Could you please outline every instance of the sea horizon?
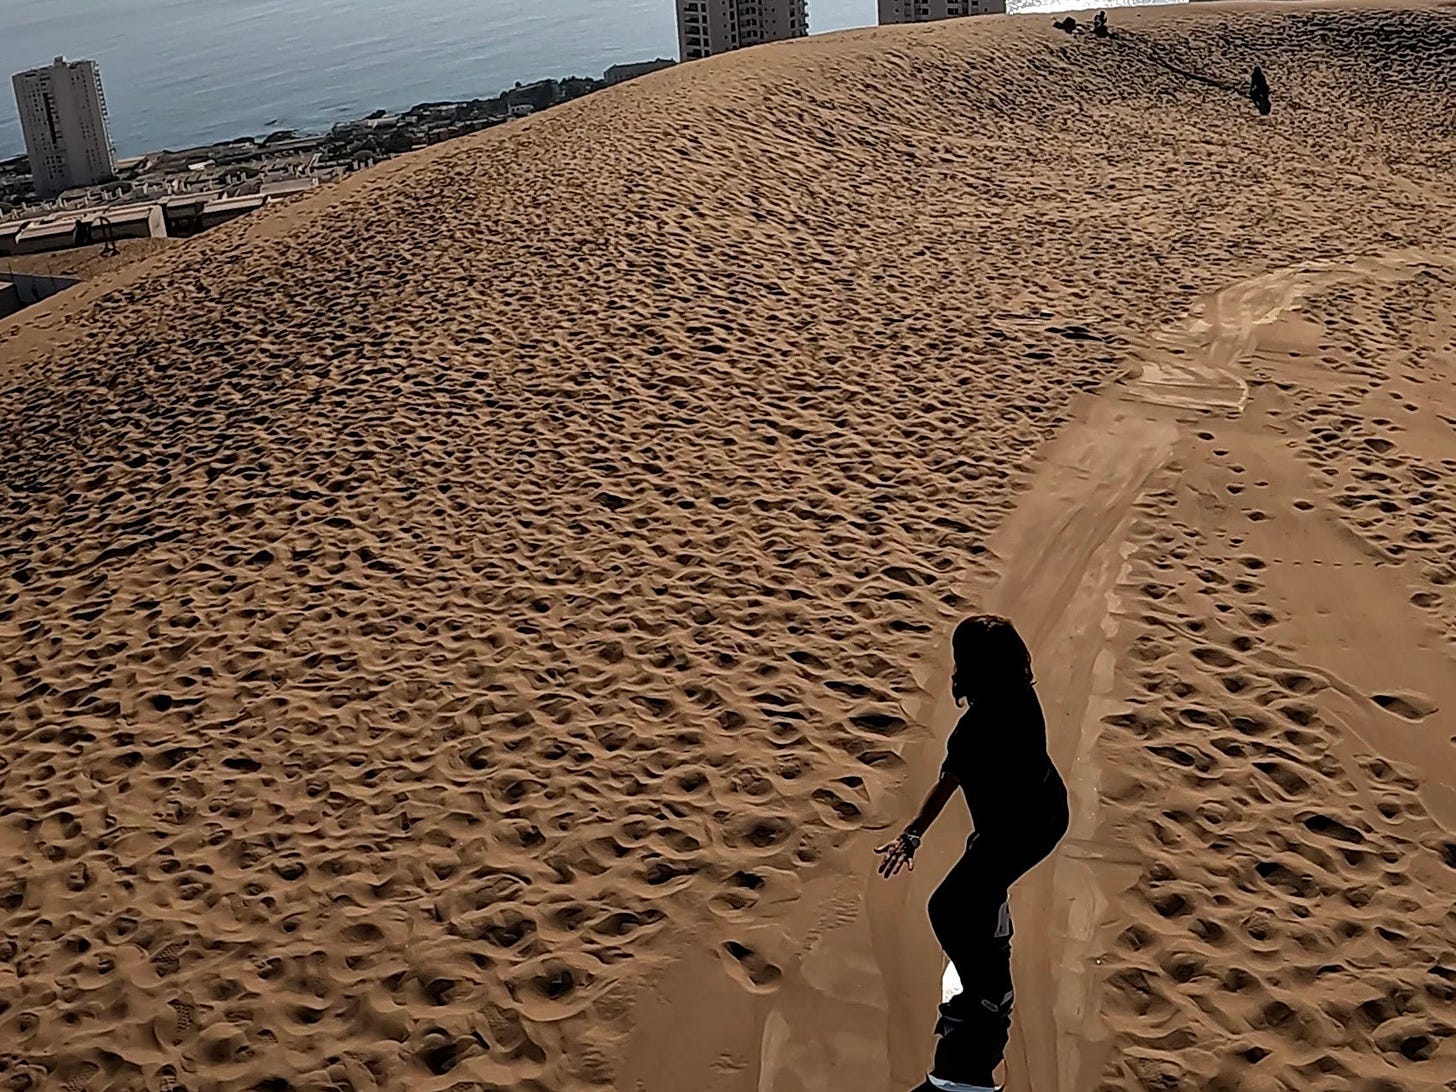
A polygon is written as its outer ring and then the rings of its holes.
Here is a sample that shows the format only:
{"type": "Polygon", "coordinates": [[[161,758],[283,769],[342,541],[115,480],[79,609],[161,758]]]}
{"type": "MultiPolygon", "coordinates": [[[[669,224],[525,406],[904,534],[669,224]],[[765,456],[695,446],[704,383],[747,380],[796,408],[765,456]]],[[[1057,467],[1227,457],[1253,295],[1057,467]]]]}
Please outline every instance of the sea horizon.
{"type": "MultiPolygon", "coordinates": [[[[563,0],[528,8],[492,0],[466,6],[455,0],[404,0],[386,8],[359,0],[324,0],[302,7],[277,0],[66,0],[20,1],[0,48],[4,76],[48,64],[58,55],[95,60],[100,66],[117,154],[122,157],[287,129],[317,132],[378,109],[397,110],[422,102],[492,97],[519,82],[568,76],[600,77],[609,65],[678,56],[673,0],[563,0]]],[[[873,22],[875,0],[815,0],[816,31],[873,22]]],[[[20,155],[26,150],[9,88],[0,113],[0,158],[20,155]]]]}
{"type": "MultiPolygon", "coordinates": [[[[492,97],[520,82],[569,76],[599,77],[610,65],[678,56],[673,0],[554,0],[549,11],[491,1],[469,6],[454,0],[406,0],[382,9],[357,0],[322,0],[305,8],[273,0],[20,0],[0,49],[5,76],[46,65],[56,56],[94,60],[100,65],[117,156],[124,157],[269,133],[282,129],[313,133],[378,110],[401,110],[424,101],[456,101],[492,97]]],[[[814,34],[874,25],[877,0],[811,0],[810,27],[814,34]]],[[[0,112],[0,159],[26,151],[12,95],[0,112]]],[[[1079,8],[1087,5],[1054,0],[1056,6],[1079,8]]]]}

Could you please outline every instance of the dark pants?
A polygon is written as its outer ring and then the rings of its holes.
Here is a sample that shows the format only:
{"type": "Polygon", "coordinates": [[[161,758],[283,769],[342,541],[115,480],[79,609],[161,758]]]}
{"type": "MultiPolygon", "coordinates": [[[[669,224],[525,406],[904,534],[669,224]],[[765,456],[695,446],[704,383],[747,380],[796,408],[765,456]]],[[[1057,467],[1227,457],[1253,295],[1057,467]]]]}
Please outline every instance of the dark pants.
{"type": "Polygon", "coordinates": [[[939,1039],[931,1073],[943,1079],[972,1084],[991,1085],[993,1071],[1001,1061],[1008,1041],[1013,997],[1010,957],[1012,932],[1008,893],[1011,884],[1048,854],[1068,828],[1064,813],[1020,838],[970,836],[965,853],[929,899],[929,917],[938,942],[960,977],[963,992],[942,1005],[935,1032],[939,1039]]]}

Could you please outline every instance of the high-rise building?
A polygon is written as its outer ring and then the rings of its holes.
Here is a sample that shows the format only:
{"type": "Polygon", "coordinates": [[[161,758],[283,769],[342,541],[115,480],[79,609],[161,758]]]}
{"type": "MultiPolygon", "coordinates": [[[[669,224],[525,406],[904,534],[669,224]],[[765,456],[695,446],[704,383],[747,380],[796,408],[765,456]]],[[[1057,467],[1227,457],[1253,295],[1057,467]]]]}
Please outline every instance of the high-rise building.
{"type": "Polygon", "coordinates": [[[677,0],[680,58],[691,60],[747,46],[808,35],[807,0],[677,0]]]}
{"type": "Polygon", "coordinates": [[[879,0],[879,21],[880,25],[929,21],[973,15],[1000,13],[1006,13],[1006,0],[879,0]]]}
{"type": "Polygon", "coordinates": [[[97,65],[91,60],[70,61],[57,56],[52,66],[15,74],[13,85],[37,195],[50,198],[72,187],[93,185],[115,175],[115,157],[110,138],[107,110],[97,65]]]}

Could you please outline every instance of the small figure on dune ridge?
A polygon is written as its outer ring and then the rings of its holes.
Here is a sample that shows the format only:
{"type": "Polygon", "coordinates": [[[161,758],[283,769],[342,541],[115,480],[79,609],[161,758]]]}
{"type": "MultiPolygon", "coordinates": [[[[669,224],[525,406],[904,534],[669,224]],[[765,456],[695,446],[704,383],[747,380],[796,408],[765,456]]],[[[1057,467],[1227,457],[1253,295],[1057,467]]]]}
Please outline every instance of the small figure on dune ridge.
{"type": "Polygon", "coordinates": [[[1104,11],[1099,11],[1093,21],[1093,32],[1095,37],[1102,38],[1106,38],[1110,36],[1110,32],[1107,23],[1107,18],[1104,11]]]}
{"type": "Polygon", "coordinates": [[[1269,86],[1261,68],[1256,65],[1253,70],[1250,85],[1250,97],[1262,116],[1270,114],[1272,106],[1269,86]]]}

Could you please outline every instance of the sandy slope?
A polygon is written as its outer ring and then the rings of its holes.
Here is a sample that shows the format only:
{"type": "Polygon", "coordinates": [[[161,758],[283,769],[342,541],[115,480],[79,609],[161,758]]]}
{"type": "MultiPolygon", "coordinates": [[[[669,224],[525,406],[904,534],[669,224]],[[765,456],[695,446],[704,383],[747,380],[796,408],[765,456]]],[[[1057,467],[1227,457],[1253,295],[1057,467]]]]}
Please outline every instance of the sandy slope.
{"type": "Polygon", "coordinates": [[[117,254],[110,255],[104,254],[105,244],[97,244],[55,252],[13,257],[0,257],[0,274],[11,272],[36,276],[66,276],[87,280],[111,273],[158,253],[177,240],[167,239],[128,239],[116,241],[117,254]]]}
{"type": "Polygon", "coordinates": [[[1456,1081],[1456,805],[1453,801],[1456,291],[1455,12],[1279,5],[1117,12],[1118,41],[1065,38],[1043,16],[847,34],[680,67],[482,136],[407,158],[309,199],[191,241],[0,329],[0,1074],[20,1088],[809,1089],[908,1087],[925,1058],[939,968],[919,908],[955,843],[952,817],[909,884],[868,885],[868,846],[922,788],[947,720],[941,641],[954,618],[980,604],[1010,610],[1035,642],[1056,754],[1075,790],[1074,837],[1018,896],[1020,1015],[1010,1075],[1015,1089],[1438,1089],[1456,1081]],[[1255,62],[1270,74],[1276,113],[1261,120],[1235,90],[1255,62]]]}

